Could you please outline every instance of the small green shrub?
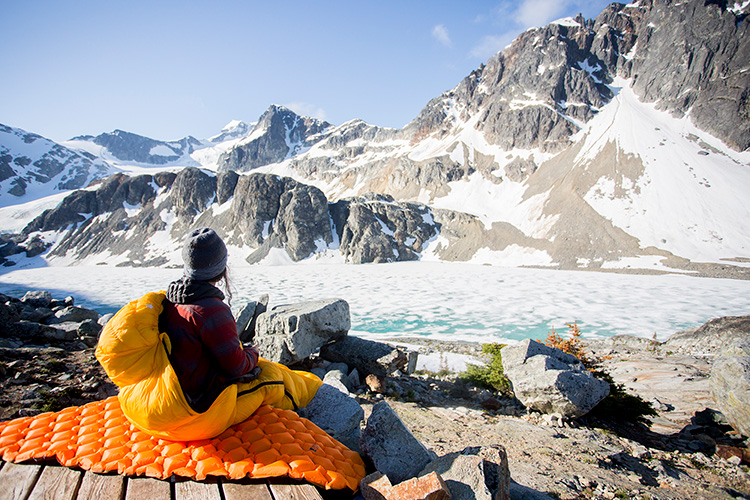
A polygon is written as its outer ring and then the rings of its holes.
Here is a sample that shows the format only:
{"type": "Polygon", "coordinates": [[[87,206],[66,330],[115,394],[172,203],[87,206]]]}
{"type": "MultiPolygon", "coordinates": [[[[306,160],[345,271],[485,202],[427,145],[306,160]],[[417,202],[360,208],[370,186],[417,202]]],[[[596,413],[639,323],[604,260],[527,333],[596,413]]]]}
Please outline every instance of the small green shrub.
{"type": "Polygon", "coordinates": [[[511,394],[511,388],[510,383],[504,375],[502,363],[501,350],[506,345],[497,343],[491,343],[487,344],[482,344],[482,352],[490,356],[490,363],[486,366],[467,364],[467,371],[459,375],[459,378],[477,387],[482,387],[495,390],[505,394],[511,394]]]}

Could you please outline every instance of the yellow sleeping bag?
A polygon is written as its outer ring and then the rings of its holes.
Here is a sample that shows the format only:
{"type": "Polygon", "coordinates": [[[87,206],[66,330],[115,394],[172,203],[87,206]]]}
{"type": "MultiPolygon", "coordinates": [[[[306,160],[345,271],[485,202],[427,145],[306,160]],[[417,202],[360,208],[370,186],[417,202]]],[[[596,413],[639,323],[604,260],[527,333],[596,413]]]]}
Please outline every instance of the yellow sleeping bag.
{"type": "Polygon", "coordinates": [[[124,306],[107,324],[101,334],[96,350],[96,356],[110,378],[120,389],[119,400],[123,413],[132,424],[143,431],[160,438],[179,441],[213,438],[231,426],[245,420],[264,404],[285,410],[306,406],[323,383],[312,373],[291,370],[287,367],[261,358],[258,363],[262,370],[260,377],[252,382],[231,385],[224,390],[207,411],[198,414],[189,406],[167,355],[171,348],[169,337],[158,329],[158,319],[163,309],[164,292],[148,294],[124,306]]]}

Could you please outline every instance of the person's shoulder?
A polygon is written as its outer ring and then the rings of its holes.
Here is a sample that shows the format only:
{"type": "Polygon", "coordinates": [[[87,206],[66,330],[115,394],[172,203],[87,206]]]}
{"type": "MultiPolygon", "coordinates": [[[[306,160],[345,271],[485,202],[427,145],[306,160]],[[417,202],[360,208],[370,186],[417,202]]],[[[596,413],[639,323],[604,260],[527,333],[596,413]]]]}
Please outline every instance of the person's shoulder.
{"type": "Polygon", "coordinates": [[[205,297],[207,298],[202,298],[193,302],[191,305],[201,310],[207,310],[213,312],[222,310],[231,311],[230,307],[222,300],[216,297],[205,297]]]}

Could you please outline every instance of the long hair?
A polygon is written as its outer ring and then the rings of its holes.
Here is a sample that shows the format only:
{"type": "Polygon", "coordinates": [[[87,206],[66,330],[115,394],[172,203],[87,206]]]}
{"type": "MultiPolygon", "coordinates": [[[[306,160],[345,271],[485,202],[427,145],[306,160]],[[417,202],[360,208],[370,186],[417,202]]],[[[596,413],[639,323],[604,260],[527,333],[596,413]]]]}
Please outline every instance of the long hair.
{"type": "Polygon", "coordinates": [[[208,281],[214,285],[218,285],[221,281],[223,285],[222,288],[227,300],[227,304],[231,306],[231,302],[233,297],[229,275],[228,265],[219,275],[208,281]]]}

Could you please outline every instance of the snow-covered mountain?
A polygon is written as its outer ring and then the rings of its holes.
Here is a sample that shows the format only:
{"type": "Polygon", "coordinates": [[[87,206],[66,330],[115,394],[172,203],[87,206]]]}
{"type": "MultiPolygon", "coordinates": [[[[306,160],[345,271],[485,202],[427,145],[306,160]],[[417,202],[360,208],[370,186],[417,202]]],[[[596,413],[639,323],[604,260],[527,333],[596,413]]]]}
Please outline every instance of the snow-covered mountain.
{"type": "Polygon", "coordinates": [[[23,130],[0,124],[0,207],[22,203],[58,193],[83,187],[93,180],[104,177],[114,172],[110,165],[93,156],[72,150],[40,136],[23,130]]]}
{"type": "Polygon", "coordinates": [[[119,131],[65,142],[65,146],[87,152],[137,177],[119,176],[84,194],[76,194],[26,227],[23,237],[55,241],[48,257],[66,262],[83,259],[141,264],[177,264],[180,238],[187,228],[209,223],[222,232],[243,258],[300,260],[327,255],[352,262],[424,259],[456,260],[483,263],[594,269],[635,268],[742,273],[750,260],[750,206],[742,195],[750,186],[750,42],[747,13],[722,2],[643,0],[629,5],[612,4],[595,19],[567,18],[526,32],[450,90],[431,100],[411,123],[397,131],[354,120],[338,126],[300,116],[282,106],[271,106],[254,125],[234,121],[212,139],[162,142],[119,131]]]}

